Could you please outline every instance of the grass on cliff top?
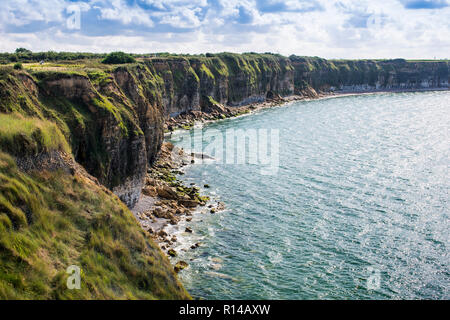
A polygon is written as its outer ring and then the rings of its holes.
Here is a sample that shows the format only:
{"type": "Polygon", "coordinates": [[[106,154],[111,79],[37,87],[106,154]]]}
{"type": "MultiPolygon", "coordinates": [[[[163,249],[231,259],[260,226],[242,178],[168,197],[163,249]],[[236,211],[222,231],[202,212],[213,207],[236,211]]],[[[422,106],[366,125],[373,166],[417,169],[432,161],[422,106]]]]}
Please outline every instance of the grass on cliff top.
{"type": "Polygon", "coordinates": [[[64,136],[56,125],[52,122],[35,118],[26,118],[19,114],[0,114],[0,148],[14,155],[24,156],[25,155],[34,155],[43,152],[48,152],[57,150],[70,153],[70,148],[64,136]]]}
{"type": "Polygon", "coordinates": [[[168,260],[140,227],[130,211],[117,197],[104,188],[97,185],[83,175],[78,174],[72,175],[61,172],[38,172],[27,174],[18,169],[13,158],[0,151],[0,299],[186,299],[190,297],[178,281],[168,260]],[[71,264],[81,267],[81,289],[68,290],[66,283],[69,276],[66,271],[71,264]]]}

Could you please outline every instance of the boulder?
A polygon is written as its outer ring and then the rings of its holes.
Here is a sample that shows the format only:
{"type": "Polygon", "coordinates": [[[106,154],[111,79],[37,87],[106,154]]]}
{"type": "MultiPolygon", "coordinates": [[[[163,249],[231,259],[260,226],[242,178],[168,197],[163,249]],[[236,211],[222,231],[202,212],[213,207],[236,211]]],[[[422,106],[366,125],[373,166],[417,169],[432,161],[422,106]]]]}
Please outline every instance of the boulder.
{"type": "Polygon", "coordinates": [[[160,230],[157,235],[162,238],[166,237],[167,235],[167,234],[164,230],[160,230]]]}
{"type": "Polygon", "coordinates": [[[184,200],[180,200],[180,203],[184,206],[188,208],[194,208],[198,206],[199,204],[200,203],[195,200],[191,200],[183,199],[184,200]]]}
{"type": "Polygon", "coordinates": [[[201,110],[206,113],[214,113],[221,114],[226,112],[226,110],[224,106],[216,101],[210,96],[202,96],[202,98],[200,102],[201,106],[201,110]]]}
{"type": "Polygon", "coordinates": [[[178,261],[175,266],[174,269],[175,272],[177,273],[186,268],[187,266],[188,268],[188,263],[187,263],[184,261],[178,261]]]}
{"type": "Polygon", "coordinates": [[[175,190],[174,190],[170,187],[166,185],[162,185],[164,186],[156,187],[156,191],[157,193],[161,198],[170,199],[174,200],[178,198],[178,195],[175,190]]]}
{"type": "Polygon", "coordinates": [[[176,251],[175,250],[171,248],[171,249],[168,250],[168,255],[172,257],[176,257],[177,255],[176,251]]]}
{"type": "Polygon", "coordinates": [[[220,211],[225,209],[225,204],[222,202],[218,202],[217,205],[217,210],[220,211]]]}
{"type": "Polygon", "coordinates": [[[272,91],[268,91],[266,95],[266,99],[269,101],[281,101],[284,99],[277,93],[272,91]]]}
{"type": "Polygon", "coordinates": [[[159,194],[156,192],[156,188],[152,186],[147,186],[143,188],[142,192],[144,195],[152,197],[155,197],[159,194]]]}
{"type": "Polygon", "coordinates": [[[153,212],[153,216],[154,216],[158,218],[166,218],[167,214],[166,210],[165,212],[161,207],[156,207],[153,212]]]}
{"type": "Polygon", "coordinates": [[[157,186],[157,184],[158,184],[156,180],[152,178],[147,178],[146,181],[146,185],[151,186],[157,186]]]}

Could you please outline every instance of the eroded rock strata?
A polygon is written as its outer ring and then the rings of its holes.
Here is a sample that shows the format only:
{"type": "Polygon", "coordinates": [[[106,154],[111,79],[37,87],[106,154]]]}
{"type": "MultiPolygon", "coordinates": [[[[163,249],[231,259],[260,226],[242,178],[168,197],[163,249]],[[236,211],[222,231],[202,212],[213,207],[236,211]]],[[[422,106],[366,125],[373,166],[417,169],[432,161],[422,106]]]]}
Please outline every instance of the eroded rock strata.
{"type": "Polygon", "coordinates": [[[449,65],[447,61],[406,61],[401,59],[384,61],[361,60],[355,61],[330,61],[324,59],[292,56],[288,58],[270,54],[247,54],[241,55],[225,53],[205,56],[185,56],[141,58],[137,63],[114,66],[108,66],[98,63],[91,66],[68,65],[14,70],[10,67],[2,67],[0,74],[0,112],[7,113],[13,112],[54,121],[69,141],[75,160],[100,182],[115,193],[131,208],[136,204],[145,185],[147,170],[155,161],[162,144],[165,130],[170,130],[178,126],[188,126],[198,119],[218,119],[237,115],[251,111],[251,105],[257,103],[276,104],[289,97],[314,98],[325,92],[369,92],[387,90],[448,89],[449,79],[449,65]]]}

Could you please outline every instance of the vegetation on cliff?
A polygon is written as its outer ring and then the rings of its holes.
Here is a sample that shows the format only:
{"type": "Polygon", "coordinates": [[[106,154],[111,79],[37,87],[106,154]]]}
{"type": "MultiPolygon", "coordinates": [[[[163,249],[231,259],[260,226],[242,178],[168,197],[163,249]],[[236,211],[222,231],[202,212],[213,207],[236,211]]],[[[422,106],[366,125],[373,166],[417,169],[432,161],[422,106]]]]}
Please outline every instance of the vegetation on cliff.
{"type": "MultiPolygon", "coordinates": [[[[91,162],[112,173],[111,178],[121,185],[136,169],[139,173],[146,168],[145,147],[127,153],[127,144],[131,148],[144,139],[134,110],[121,94],[105,96],[107,81],[91,74],[95,79],[92,84],[87,75],[76,71],[17,71],[7,67],[0,70],[0,196],[0,299],[184,299],[190,297],[178,281],[168,260],[140,226],[124,203],[115,195],[97,182],[72,160],[71,152],[88,167],[91,162]],[[67,276],[66,269],[71,265],[79,266],[82,271],[80,290],[69,290],[66,285],[67,276]],[[125,147],[116,161],[122,163],[116,170],[112,170],[114,152],[122,142],[125,147]],[[143,169],[137,165],[137,161],[143,162],[143,169]]],[[[101,180],[103,174],[93,171],[101,180]]]]}
{"type": "Polygon", "coordinates": [[[144,137],[136,110],[111,77],[102,69],[72,70],[31,70],[17,71],[6,68],[0,71],[0,112],[13,112],[53,122],[57,125],[69,143],[75,157],[89,172],[100,180],[103,184],[112,189],[122,183],[135,172],[135,176],[143,175],[138,171],[145,170],[145,152],[144,137]],[[133,157],[137,151],[142,152],[142,157],[133,157]],[[127,161],[123,161],[126,153],[131,154],[127,161]]]}
{"type": "Polygon", "coordinates": [[[69,61],[87,59],[101,59],[105,58],[106,54],[83,53],[79,52],[75,53],[71,52],[56,52],[52,51],[44,52],[36,52],[34,53],[29,50],[20,50],[24,48],[19,48],[13,53],[0,53],[0,63],[2,64],[14,62],[30,62],[51,61],[69,61]]]}
{"type": "MultiPolygon", "coordinates": [[[[393,88],[419,88],[423,85],[433,87],[446,86],[449,72],[448,62],[411,62],[400,59],[390,60],[327,60],[315,57],[282,56],[268,53],[263,54],[251,53],[240,54],[220,53],[201,55],[178,55],[162,54],[136,58],[135,62],[116,65],[103,64],[96,55],[80,60],[61,61],[41,64],[23,63],[22,70],[13,68],[13,64],[0,67],[0,112],[15,112],[41,119],[47,119],[57,124],[69,143],[76,160],[105,185],[119,194],[123,200],[132,205],[138,196],[140,187],[136,181],[142,180],[147,167],[155,160],[163,139],[164,119],[193,111],[199,111],[212,104],[233,107],[266,100],[269,94],[283,96],[298,95],[310,97],[316,96],[315,91],[354,90],[393,88]],[[147,162],[136,154],[144,154],[147,162]]],[[[122,53],[112,53],[108,57],[126,57],[118,62],[135,61],[122,53]]],[[[21,49],[15,55],[35,55],[21,49]]]]}
{"type": "Polygon", "coordinates": [[[190,297],[179,283],[167,259],[139,226],[132,214],[124,204],[108,190],[96,184],[87,176],[78,171],[72,175],[59,170],[26,173],[18,168],[13,158],[5,153],[0,153],[0,299],[181,299],[190,297]],[[81,267],[81,289],[69,290],[66,285],[68,275],[66,270],[71,264],[81,267]]]}
{"type": "Polygon", "coordinates": [[[0,149],[16,156],[36,155],[43,152],[59,151],[67,153],[70,153],[70,147],[58,127],[52,122],[35,118],[26,118],[19,114],[15,113],[13,114],[0,114],[0,149]]]}

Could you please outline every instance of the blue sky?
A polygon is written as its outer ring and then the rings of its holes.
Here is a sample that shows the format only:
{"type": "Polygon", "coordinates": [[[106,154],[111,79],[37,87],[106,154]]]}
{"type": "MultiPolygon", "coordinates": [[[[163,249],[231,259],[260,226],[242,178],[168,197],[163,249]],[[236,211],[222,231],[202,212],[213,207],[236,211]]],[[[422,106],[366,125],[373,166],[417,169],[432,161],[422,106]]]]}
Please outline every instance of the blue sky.
{"type": "Polygon", "coordinates": [[[157,52],[196,53],[229,51],[234,52],[275,52],[287,55],[292,54],[338,58],[450,58],[450,0],[386,0],[372,1],[338,0],[191,0],[3,0],[0,9],[0,52],[11,51],[18,47],[25,47],[34,51],[44,50],[106,52],[117,50],[140,53],[157,52]]]}

